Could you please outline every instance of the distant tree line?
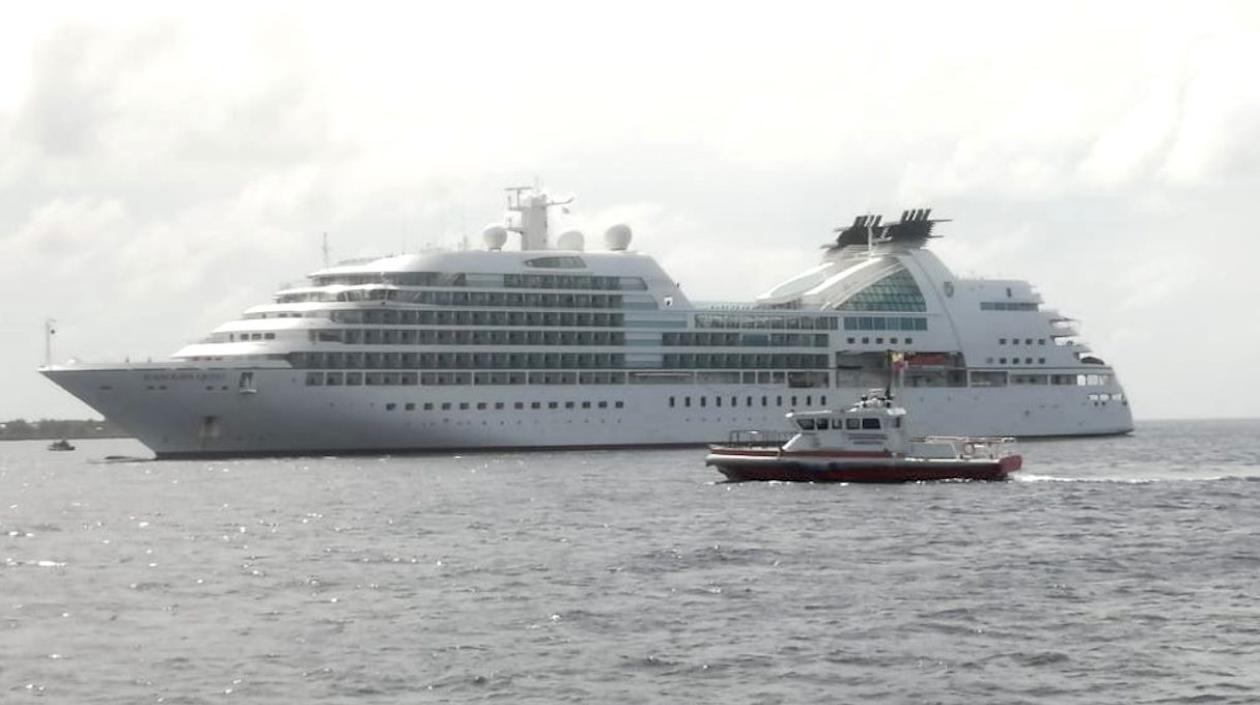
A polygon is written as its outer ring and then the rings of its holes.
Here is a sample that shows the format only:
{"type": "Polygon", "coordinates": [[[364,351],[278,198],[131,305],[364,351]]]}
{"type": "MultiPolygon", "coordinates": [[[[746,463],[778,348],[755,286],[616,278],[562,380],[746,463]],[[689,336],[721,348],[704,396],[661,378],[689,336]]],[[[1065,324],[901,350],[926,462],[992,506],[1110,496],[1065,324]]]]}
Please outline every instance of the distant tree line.
{"type": "Polygon", "coordinates": [[[130,436],[119,427],[105,419],[87,420],[44,419],[28,421],[23,418],[0,423],[0,440],[58,439],[63,438],[83,439],[100,438],[120,438],[130,436]]]}

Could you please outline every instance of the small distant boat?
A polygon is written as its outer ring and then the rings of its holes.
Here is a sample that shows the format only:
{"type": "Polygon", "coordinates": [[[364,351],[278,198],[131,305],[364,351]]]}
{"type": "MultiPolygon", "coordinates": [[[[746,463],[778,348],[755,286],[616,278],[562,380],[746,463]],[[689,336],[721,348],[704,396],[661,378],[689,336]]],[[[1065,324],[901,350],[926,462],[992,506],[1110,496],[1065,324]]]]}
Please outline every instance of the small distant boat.
{"type": "Polygon", "coordinates": [[[75,446],[66,439],[60,439],[51,443],[47,446],[47,450],[52,451],[71,451],[75,450],[75,446]]]}
{"type": "Polygon", "coordinates": [[[1022,466],[1022,457],[1012,451],[1013,438],[932,436],[912,439],[905,428],[906,411],[881,390],[873,390],[847,409],[787,413],[787,419],[797,431],[783,444],[768,441],[774,432],[734,431],[728,444],[712,445],[705,461],[733,481],[774,481],[892,483],[949,480],[1003,480],[1022,466]]]}

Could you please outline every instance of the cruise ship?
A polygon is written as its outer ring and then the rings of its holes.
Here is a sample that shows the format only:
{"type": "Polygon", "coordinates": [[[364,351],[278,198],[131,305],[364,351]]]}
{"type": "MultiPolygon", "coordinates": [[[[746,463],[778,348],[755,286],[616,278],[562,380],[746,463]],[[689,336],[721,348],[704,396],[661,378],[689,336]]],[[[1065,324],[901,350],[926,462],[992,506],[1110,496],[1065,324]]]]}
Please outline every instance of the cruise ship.
{"type": "Polygon", "coordinates": [[[631,229],[620,223],[606,229],[601,249],[589,248],[579,231],[551,237],[548,218],[560,202],[535,188],[508,188],[506,222],[484,229],[484,249],[440,250],[345,262],[316,271],[161,362],[51,365],[40,372],[139,439],[160,458],[478,449],[591,448],[694,445],[723,440],[734,429],[783,428],[785,412],[846,406],[868,389],[892,384],[920,434],[1038,437],[1122,434],[1133,429],[1129,403],[1115,372],[1080,340],[1077,321],[1043,305],[1040,295],[1026,281],[959,278],[927,246],[939,224],[927,209],[906,210],[896,221],[866,214],[834,232],[819,263],[745,304],[695,304],[651,256],[631,250],[631,229]]]}

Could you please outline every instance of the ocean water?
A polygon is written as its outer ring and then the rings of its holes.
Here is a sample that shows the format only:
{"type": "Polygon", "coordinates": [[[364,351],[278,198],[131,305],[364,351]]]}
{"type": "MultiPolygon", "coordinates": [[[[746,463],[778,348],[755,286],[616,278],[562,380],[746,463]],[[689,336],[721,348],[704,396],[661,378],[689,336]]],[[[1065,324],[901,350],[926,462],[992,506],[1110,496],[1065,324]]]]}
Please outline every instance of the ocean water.
{"type": "Polygon", "coordinates": [[[1130,437],[1022,443],[1026,467],[1013,482],[859,486],[724,482],[703,464],[703,451],[586,452],[104,463],[104,455],[145,453],[132,441],[82,442],[74,453],[48,453],[36,442],[0,444],[0,703],[422,703],[428,702],[593,703],[1254,703],[1260,701],[1260,421],[1143,423],[1130,437]]]}

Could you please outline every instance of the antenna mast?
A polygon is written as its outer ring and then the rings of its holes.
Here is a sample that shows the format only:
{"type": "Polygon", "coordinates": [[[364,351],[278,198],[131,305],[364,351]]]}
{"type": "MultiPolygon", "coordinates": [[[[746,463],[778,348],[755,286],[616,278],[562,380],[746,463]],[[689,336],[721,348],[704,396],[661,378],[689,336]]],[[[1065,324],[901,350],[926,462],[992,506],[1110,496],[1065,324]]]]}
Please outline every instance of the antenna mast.
{"type": "Polygon", "coordinates": [[[52,337],[56,332],[55,327],[56,321],[50,318],[45,320],[44,324],[45,342],[45,366],[50,368],[52,357],[52,337]]]}
{"type": "Polygon", "coordinates": [[[322,255],[324,268],[328,268],[330,265],[330,250],[328,242],[328,236],[326,232],[322,235],[322,255]]]}

